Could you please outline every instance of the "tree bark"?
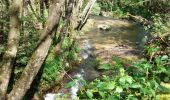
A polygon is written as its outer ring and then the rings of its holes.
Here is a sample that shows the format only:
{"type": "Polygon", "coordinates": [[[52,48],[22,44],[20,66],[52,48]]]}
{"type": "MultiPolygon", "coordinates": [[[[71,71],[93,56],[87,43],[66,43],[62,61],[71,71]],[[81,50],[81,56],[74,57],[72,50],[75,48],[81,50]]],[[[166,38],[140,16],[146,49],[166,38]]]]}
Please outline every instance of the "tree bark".
{"type": "Polygon", "coordinates": [[[96,1],[97,0],[89,0],[88,4],[86,6],[83,11],[80,22],[79,23],[77,27],[77,30],[81,30],[81,29],[84,25],[86,21],[91,10],[93,6],[96,1]]]}
{"type": "Polygon", "coordinates": [[[59,37],[58,42],[55,47],[55,49],[56,55],[60,53],[61,47],[65,37],[69,36],[69,32],[70,33],[72,32],[68,30],[71,28],[69,28],[71,20],[72,15],[73,13],[72,14],[73,10],[74,0],[66,0],[65,3],[65,17],[64,15],[65,19],[64,22],[65,24],[62,28],[60,32],[60,36],[59,37]]]}
{"type": "Polygon", "coordinates": [[[27,91],[30,87],[32,82],[37,74],[43,63],[48,53],[52,40],[53,36],[54,36],[54,32],[53,32],[58,26],[60,19],[60,18],[62,11],[61,6],[62,8],[63,0],[53,0],[49,16],[43,32],[42,34],[43,36],[43,40],[39,40],[41,41],[40,43],[33,54],[28,63],[21,76],[17,82],[15,83],[14,87],[8,96],[7,100],[21,100],[24,96],[27,91]]]}
{"type": "Polygon", "coordinates": [[[13,65],[13,62],[16,56],[17,50],[19,44],[20,30],[20,22],[19,20],[20,8],[22,4],[22,0],[14,0],[11,2],[10,13],[10,30],[8,36],[7,50],[6,51],[4,55],[3,56],[2,64],[0,66],[0,100],[3,100],[5,97],[8,86],[13,65]]]}
{"type": "Polygon", "coordinates": [[[83,5],[83,1],[85,0],[76,0],[74,3],[73,10],[72,14],[73,12],[72,16],[72,20],[71,24],[72,22],[72,27],[75,29],[78,25],[78,21],[80,21],[80,15],[81,9],[83,5]]]}

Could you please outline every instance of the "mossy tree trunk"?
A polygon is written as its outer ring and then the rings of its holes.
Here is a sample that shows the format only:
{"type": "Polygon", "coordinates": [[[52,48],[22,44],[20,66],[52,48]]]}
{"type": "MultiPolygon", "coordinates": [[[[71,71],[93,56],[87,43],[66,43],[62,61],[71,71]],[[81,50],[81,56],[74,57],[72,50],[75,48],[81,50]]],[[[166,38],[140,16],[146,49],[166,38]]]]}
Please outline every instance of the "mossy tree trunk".
{"type": "Polygon", "coordinates": [[[8,36],[7,49],[4,55],[3,54],[3,59],[1,64],[0,67],[0,100],[3,100],[5,97],[8,86],[8,85],[10,78],[13,65],[14,60],[16,56],[17,50],[19,44],[20,30],[20,24],[19,17],[20,11],[22,4],[22,0],[14,0],[11,2],[10,11],[10,30],[8,36]]]}
{"type": "Polygon", "coordinates": [[[44,30],[42,34],[42,38],[40,40],[39,44],[36,49],[34,53],[32,55],[29,62],[28,63],[26,67],[23,71],[20,78],[19,79],[15,84],[12,90],[9,95],[8,94],[7,100],[21,100],[23,98],[27,91],[30,87],[32,82],[37,74],[43,63],[48,53],[52,40],[52,39],[54,35],[54,31],[58,26],[60,19],[61,14],[62,12],[62,8],[63,0],[53,0],[52,3],[50,10],[50,13],[45,26],[44,30]]]}

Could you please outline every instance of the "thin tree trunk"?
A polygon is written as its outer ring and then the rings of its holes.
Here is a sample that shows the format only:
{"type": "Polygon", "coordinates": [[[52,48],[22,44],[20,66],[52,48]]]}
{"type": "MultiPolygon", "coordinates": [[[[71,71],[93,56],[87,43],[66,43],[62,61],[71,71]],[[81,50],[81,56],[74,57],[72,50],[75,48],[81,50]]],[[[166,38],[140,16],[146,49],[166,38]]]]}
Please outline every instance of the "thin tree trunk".
{"type": "Polygon", "coordinates": [[[0,100],[3,100],[5,97],[8,86],[13,65],[13,62],[16,56],[17,50],[19,44],[20,30],[20,26],[19,17],[18,19],[20,12],[20,8],[22,4],[22,0],[13,0],[11,4],[10,11],[10,30],[8,36],[7,50],[6,51],[3,57],[2,64],[0,66],[0,100]]]}
{"type": "Polygon", "coordinates": [[[80,19],[80,15],[81,9],[83,5],[83,1],[85,0],[77,0],[79,1],[76,0],[74,4],[72,17],[72,21],[71,24],[72,22],[72,26],[74,29],[78,26],[78,22],[80,19]]]}
{"type": "Polygon", "coordinates": [[[77,25],[77,30],[81,30],[81,29],[84,25],[86,21],[91,10],[93,6],[96,1],[97,0],[89,0],[88,4],[86,6],[83,11],[81,19],[78,26],[77,25]]]}
{"type": "Polygon", "coordinates": [[[62,6],[62,1],[64,0],[53,0],[53,1],[50,12],[44,31],[42,34],[43,35],[43,39],[38,46],[30,59],[30,60],[27,65],[18,81],[15,83],[14,87],[8,96],[7,100],[21,100],[24,96],[27,91],[30,87],[32,82],[37,74],[43,63],[48,53],[54,34],[51,34],[55,32],[53,32],[57,27],[59,23],[62,10],[61,8],[62,6]]]}
{"type": "Polygon", "coordinates": [[[72,33],[69,31],[70,21],[71,23],[71,19],[73,12],[72,14],[73,10],[74,0],[66,0],[65,3],[65,18],[64,22],[65,24],[62,28],[60,32],[60,34],[58,42],[59,42],[56,46],[55,48],[56,54],[60,53],[62,43],[63,43],[65,37],[66,37],[70,34],[68,33],[72,33]]]}

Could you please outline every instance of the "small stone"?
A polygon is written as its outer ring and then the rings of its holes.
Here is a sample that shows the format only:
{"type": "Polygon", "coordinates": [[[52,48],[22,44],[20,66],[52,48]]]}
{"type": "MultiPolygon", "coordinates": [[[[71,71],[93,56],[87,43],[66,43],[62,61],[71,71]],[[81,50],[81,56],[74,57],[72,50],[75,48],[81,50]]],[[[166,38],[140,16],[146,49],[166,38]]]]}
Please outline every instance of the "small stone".
{"type": "Polygon", "coordinates": [[[98,25],[97,28],[103,31],[110,31],[111,30],[111,26],[102,24],[100,25],[98,25]]]}

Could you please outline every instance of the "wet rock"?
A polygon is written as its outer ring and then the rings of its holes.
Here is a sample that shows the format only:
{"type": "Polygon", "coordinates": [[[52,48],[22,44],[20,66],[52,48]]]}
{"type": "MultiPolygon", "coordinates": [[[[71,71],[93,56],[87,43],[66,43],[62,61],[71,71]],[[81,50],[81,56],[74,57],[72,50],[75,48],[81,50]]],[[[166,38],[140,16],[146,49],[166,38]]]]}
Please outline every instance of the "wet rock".
{"type": "Polygon", "coordinates": [[[51,93],[49,93],[44,96],[44,100],[56,100],[57,94],[51,93]]]}
{"type": "Polygon", "coordinates": [[[99,15],[101,16],[108,17],[112,14],[109,12],[101,11],[99,15]]]}
{"type": "Polygon", "coordinates": [[[100,76],[100,73],[94,69],[90,69],[92,70],[86,70],[86,72],[84,78],[86,80],[90,82],[94,80],[95,79],[100,76]]]}
{"type": "Polygon", "coordinates": [[[107,25],[101,24],[97,26],[97,28],[103,31],[110,31],[111,30],[111,26],[109,25],[107,25]]]}

